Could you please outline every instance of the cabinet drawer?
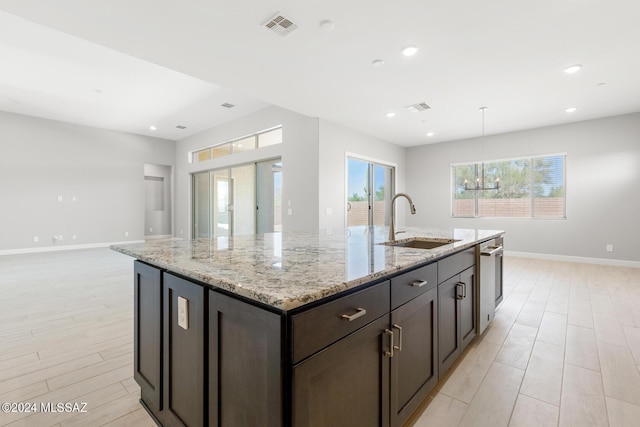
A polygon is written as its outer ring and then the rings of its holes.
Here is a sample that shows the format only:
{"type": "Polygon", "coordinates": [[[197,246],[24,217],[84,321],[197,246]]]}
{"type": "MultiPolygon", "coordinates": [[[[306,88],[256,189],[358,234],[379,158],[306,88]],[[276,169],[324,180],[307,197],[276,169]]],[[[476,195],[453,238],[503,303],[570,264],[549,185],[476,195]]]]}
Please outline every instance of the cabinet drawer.
{"type": "Polygon", "coordinates": [[[431,289],[437,286],[437,274],[438,268],[436,262],[423,267],[417,268],[408,272],[391,279],[391,308],[392,310],[431,289]]]}
{"type": "Polygon", "coordinates": [[[476,248],[473,247],[438,261],[438,283],[441,283],[464,270],[474,265],[476,261],[476,248]]]}
{"type": "Polygon", "coordinates": [[[383,315],[389,311],[389,280],[382,283],[338,299],[296,315],[292,316],[293,362],[297,362],[325,347],[383,315]]]}

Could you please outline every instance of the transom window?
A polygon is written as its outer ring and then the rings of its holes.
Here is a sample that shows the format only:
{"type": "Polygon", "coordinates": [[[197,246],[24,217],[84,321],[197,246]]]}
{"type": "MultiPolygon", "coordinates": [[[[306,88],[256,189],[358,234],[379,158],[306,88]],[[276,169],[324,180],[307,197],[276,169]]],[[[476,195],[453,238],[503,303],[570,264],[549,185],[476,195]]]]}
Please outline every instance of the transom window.
{"type": "Polygon", "coordinates": [[[451,164],[452,182],[452,217],[519,217],[542,218],[566,218],[566,200],[565,196],[566,178],[565,171],[566,153],[491,161],[457,164],[451,164]]]}
{"type": "Polygon", "coordinates": [[[191,153],[191,162],[194,163],[235,154],[237,153],[282,143],[282,126],[278,126],[252,135],[246,136],[219,144],[195,151],[191,153]]]}

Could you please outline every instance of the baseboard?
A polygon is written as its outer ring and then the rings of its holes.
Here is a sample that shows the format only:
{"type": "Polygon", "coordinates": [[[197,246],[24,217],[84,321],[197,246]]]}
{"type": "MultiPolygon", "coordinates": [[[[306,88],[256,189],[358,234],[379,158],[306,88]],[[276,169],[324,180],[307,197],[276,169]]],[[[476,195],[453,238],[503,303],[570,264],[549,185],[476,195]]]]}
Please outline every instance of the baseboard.
{"type": "Polygon", "coordinates": [[[66,245],[29,248],[0,250],[0,256],[5,255],[27,254],[34,253],[48,252],[72,250],[87,249],[109,247],[112,245],[116,245],[138,243],[144,243],[144,240],[136,240],[134,241],[108,242],[86,244],[66,245]]]}
{"type": "Polygon", "coordinates": [[[513,251],[504,251],[505,256],[550,260],[579,263],[594,264],[617,266],[627,267],[640,268],[640,261],[635,261],[612,259],[595,258],[549,254],[533,253],[513,251]]]}
{"type": "Polygon", "coordinates": [[[163,239],[172,238],[172,235],[168,234],[170,235],[146,235],[144,236],[145,240],[150,240],[163,239]]]}

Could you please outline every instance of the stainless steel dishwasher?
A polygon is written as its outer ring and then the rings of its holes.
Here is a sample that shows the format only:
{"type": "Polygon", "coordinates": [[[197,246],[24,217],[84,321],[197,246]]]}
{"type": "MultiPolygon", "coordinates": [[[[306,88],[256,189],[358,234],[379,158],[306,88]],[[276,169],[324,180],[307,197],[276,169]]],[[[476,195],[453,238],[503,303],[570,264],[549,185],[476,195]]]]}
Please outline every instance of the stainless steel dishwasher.
{"type": "Polygon", "coordinates": [[[482,334],[488,325],[494,318],[496,308],[502,300],[502,282],[503,238],[500,237],[481,244],[480,251],[480,298],[479,320],[478,324],[479,328],[479,333],[482,334]]]}

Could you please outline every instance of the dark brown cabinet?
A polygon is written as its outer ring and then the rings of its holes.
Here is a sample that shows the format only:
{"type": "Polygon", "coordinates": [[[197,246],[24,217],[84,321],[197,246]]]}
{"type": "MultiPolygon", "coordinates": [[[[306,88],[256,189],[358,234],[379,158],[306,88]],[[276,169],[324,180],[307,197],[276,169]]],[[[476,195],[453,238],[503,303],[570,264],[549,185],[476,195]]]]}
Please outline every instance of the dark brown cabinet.
{"type": "Polygon", "coordinates": [[[476,248],[469,248],[452,255],[342,294],[289,312],[282,312],[177,276],[137,261],[134,266],[134,337],[135,379],[141,387],[141,400],[160,425],[167,426],[194,426],[231,427],[257,425],[272,427],[285,426],[403,426],[476,334],[477,318],[476,248]]]}
{"type": "Polygon", "coordinates": [[[164,273],[163,280],[163,407],[159,417],[164,426],[190,426],[197,427],[204,425],[204,338],[205,316],[205,292],[203,287],[173,275],[164,273]]]}
{"type": "Polygon", "coordinates": [[[391,313],[391,327],[394,332],[396,347],[391,362],[391,375],[390,406],[391,426],[402,426],[421,404],[438,381],[438,358],[437,343],[438,327],[437,304],[437,288],[434,280],[434,286],[428,291],[398,308],[391,313]]]}
{"type": "Polygon", "coordinates": [[[134,378],[141,388],[141,400],[157,420],[164,426],[202,426],[204,422],[204,408],[203,404],[204,388],[204,325],[205,311],[204,300],[205,296],[203,287],[140,262],[136,261],[134,265],[134,378]],[[182,313],[179,307],[184,307],[182,313]]]}
{"type": "Polygon", "coordinates": [[[461,353],[476,335],[476,314],[477,284],[474,265],[438,285],[438,325],[439,378],[443,376],[461,353]]]}
{"type": "Polygon", "coordinates": [[[233,427],[256,426],[274,427],[283,425],[282,406],[283,376],[283,361],[281,335],[282,316],[219,293],[209,290],[208,387],[209,396],[208,407],[209,427],[233,427]]]}
{"type": "Polygon", "coordinates": [[[293,407],[292,422],[294,426],[321,427],[385,426],[389,425],[389,357],[383,354],[391,350],[391,335],[385,334],[390,318],[386,315],[322,350],[293,367],[293,407]]]}
{"type": "Polygon", "coordinates": [[[162,408],[161,367],[162,361],[162,286],[161,282],[162,278],[161,271],[155,268],[135,260],[134,265],[134,378],[141,388],[141,398],[151,410],[159,412],[162,408]]]}

